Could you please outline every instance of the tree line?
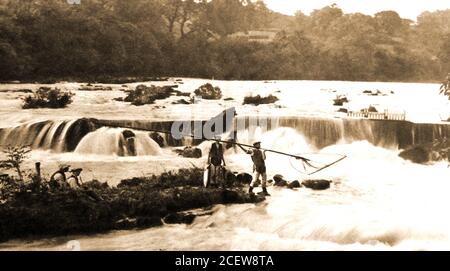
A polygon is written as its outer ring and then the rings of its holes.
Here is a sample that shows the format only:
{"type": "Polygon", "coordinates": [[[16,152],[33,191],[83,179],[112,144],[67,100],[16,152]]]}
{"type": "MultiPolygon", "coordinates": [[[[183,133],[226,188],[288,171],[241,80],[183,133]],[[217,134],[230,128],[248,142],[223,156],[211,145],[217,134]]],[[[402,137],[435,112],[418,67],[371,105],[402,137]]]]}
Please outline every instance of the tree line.
{"type": "Polygon", "coordinates": [[[395,11],[384,11],[371,16],[358,13],[346,14],[336,5],[327,6],[308,15],[299,12],[294,16],[283,15],[269,10],[262,1],[229,0],[81,0],[79,4],[69,4],[67,0],[0,0],[0,80],[42,80],[47,78],[90,80],[104,76],[179,76],[224,79],[259,80],[286,79],[323,80],[402,81],[440,81],[450,70],[450,10],[423,13],[414,21],[401,18],[395,11]],[[249,41],[245,36],[234,36],[233,33],[259,29],[276,29],[277,33],[272,42],[249,41]]]}

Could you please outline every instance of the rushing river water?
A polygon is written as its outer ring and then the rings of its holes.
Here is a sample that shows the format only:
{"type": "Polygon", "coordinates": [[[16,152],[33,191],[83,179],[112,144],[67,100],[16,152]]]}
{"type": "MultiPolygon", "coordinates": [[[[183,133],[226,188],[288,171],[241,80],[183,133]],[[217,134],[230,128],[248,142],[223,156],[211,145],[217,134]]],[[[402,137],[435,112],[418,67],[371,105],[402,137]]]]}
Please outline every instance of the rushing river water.
{"type": "MultiPolygon", "coordinates": [[[[198,217],[192,225],[172,225],[136,231],[120,231],[97,235],[31,240],[15,240],[0,244],[0,249],[49,250],[68,250],[68,241],[77,240],[83,250],[372,250],[450,250],[450,219],[445,214],[450,202],[448,177],[450,173],[446,162],[424,165],[413,164],[397,156],[403,145],[446,136],[448,132],[446,126],[437,124],[449,114],[445,97],[438,95],[438,85],[432,84],[284,81],[279,82],[233,82],[213,81],[224,91],[224,98],[231,97],[230,101],[202,101],[193,105],[172,105],[173,97],[149,106],[137,107],[111,100],[125,95],[117,85],[110,91],[77,91],[78,84],[66,83],[58,86],[76,92],[75,101],[65,110],[21,110],[19,98],[22,94],[1,91],[13,88],[27,88],[36,89],[37,85],[0,85],[0,128],[1,144],[26,142],[34,147],[28,169],[37,161],[43,162],[44,174],[49,174],[62,162],[83,167],[83,180],[96,179],[115,185],[124,178],[151,174],[195,165],[203,168],[209,143],[202,143],[203,159],[178,158],[172,151],[173,147],[161,148],[143,132],[136,131],[137,156],[127,156],[117,143],[121,142],[122,128],[92,127],[91,123],[77,122],[81,117],[111,120],[152,122],[183,119],[209,119],[227,107],[235,106],[239,118],[262,116],[271,119],[271,125],[266,129],[249,130],[245,128],[238,132],[238,139],[250,144],[255,139],[261,140],[264,147],[297,154],[320,153],[315,159],[326,159],[327,155],[339,154],[349,156],[346,160],[312,177],[333,180],[331,189],[323,191],[314,191],[302,188],[296,191],[269,187],[272,197],[260,204],[214,206],[212,215],[198,217]],[[415,126],[381,125],[375,122],[346,119],[344,114],[337,113],[332,101],[338,94],[344,94],[351,100],[345,107],[356,112],[373,104],[380,112],[385,109],[405,113],[408,120],[415,122],[415,126]],[[275,95],[281,99],[274,105],[242,106],[242,98],[248,94],[275,95]],[[384,95],[370,96],[362,91],[378,89],[384,95]]],[[[282,174],[289,180],[300,180],[311,177],[301,173],[294,160],[275,154],[268,154],[268,175],[282,174]]],[[[225,156],[229,167],[236,171],[251,171],[252,164],[248,156],[237,150],[230,149],[225,156]]],[[[186,78],[179,87],[180,91],[190,92],[207,81],[186,78]]]]}

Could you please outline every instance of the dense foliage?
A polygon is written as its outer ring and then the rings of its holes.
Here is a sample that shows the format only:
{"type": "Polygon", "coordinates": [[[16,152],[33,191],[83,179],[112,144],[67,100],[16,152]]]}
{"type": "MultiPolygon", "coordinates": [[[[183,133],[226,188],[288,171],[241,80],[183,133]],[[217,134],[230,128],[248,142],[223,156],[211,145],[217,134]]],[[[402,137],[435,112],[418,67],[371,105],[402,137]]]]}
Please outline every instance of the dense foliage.
{"type": "Polygon", "coordinates": [[[69,4],[67,0],[0,0],[0,80],[27,80],[78,79],[89,80],[97,78],[128,76],[183,76],[228,79],[311,79],[344,80],[421,81],[441,80],[450,69],[450,10],[423,13],[417,18],[417,22],[400,18],[396,12],[384,11],[371,16],[360,14],[344,14],[337,5],[328,6],[314,12],[308,16],[299,12],[296,16],[287,16],[271,12],[261,1],[253,2],[242,0],[126,0],[82,0],[80,5],[69,4]],[[255,42],[235,33],[258,29],[275,29],[278,33],[272,42],[255,42]]]}
{"type": "Polygon", "coordinates": [[[243,105],[248,104],[256,105],[265,104],[269,104],[274,103],[278,101],[278,99],[276,96],[270,95],[266,97],[262,97],[259,95],[255,96],[248,96],[244,97],[243,105]]]}
{"type": "Polygon", "coordinates": [[[68,104],[72,103],[72,97],[74,94],[70,92],[66,92],[59,90],[61,89],[55,88],[41,87],[32,95],[24,98],[24,104],[22,105],[23,109],[44,108],[65,108],[68,104]]]}
{"type": "Polygon", "coordinates": [[[194,94],[201,97],[201,98],[211,100],[217,100],[222,98],[222,93],[220,88],[219,87],[215,87],[209,83],[208,83],[201,86],[194,91],[194,94]]]}

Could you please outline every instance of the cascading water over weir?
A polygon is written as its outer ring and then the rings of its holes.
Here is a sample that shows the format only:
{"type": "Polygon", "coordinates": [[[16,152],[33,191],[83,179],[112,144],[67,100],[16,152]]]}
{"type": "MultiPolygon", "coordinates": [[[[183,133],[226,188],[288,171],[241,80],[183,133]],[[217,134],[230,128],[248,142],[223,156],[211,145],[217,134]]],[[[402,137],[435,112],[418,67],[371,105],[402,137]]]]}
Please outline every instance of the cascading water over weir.
{"type": "MultiPolygon", "coordinates": [[[[10,146],[29,146],[34,149],[50,150],[57,153],[72,152],[91,154],[99,154],[125,156],[158,154],[159,147],[148,131],[170,131],[173,121],[163,121],[107,120],[83,119],[56,121],[44,121],[26,124],[21,126],[0,129],[0,143],[1,147],[10,146]],[[137,153],[133,153],[126,147],[127,139],[123,132],[128,129],[133,130],[137,153]]],[[[238,136],[245,132],[247,137],[253,138],[257,127],[264,127],[261,132],[271,131],[280,128],[291,128],[304,136],[308,144],[317,149],[340,143],[350,143],[356,141],[367,141],[374,145],[387,148],[402,149],[412,145],[426,143],[437,139],[450,138],[450,125],[442,124],[422,124],[403,121],[393,121],[341,118],[293,117],[266,117],[239,116],[234,120],[245,124],[234,128],[238,135],[237,141],[241,140],[238,136]]],[[[166,133],[158,133],[164,140],[163,146],[198,145],[202,140],[193,140],[189,138],[178,140],[166,133]]],[[[196,125],[192,121],[192,126],[196,125]]]]}

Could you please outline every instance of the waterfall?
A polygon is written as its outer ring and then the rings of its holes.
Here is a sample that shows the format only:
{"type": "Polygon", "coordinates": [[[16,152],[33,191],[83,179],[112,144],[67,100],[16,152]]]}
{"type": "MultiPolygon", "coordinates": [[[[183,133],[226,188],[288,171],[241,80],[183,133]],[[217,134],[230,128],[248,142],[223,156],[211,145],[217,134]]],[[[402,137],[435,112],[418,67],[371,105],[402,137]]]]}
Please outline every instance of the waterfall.
{"type": "Polygon", "coordinates": [[[313,146],[318,149],[339,143],[350,143],[356,141],[366,140],[376,146],[395,149],[408,147],[415,144],[420,144],[430,142],[437,139],[450,138],[450,125],[446,124],[425,124],[400,121],[380,120],[341,118],[325,118],[301,116],[302,117],[267,117],[241,116],[236,119],[234,128],[238,133],[238,141],[249,141],[258,137],[258,133],[274,130],[281,127],[292,128],[304,136],[306,141],[313,146]]]}
{"type": "Polygon", "coordinates": [[[0,146],[29,146],[34,149],[38,149],[51,150],[55,152],[70,152],[74,150],[82,138],[87,134],[94,131],[98,128],[94,120],[90,119],[79,119],[75,120],[55,121],[46,121],[26,124],[21,126],[0,129],[0,146]]]}
{"type": "Polygon", "coordinates": [[[114,128],[102,127],[94,132],[90,133],[82,139],[75,150],[75,153],[82,154],[112,155],[119,156],[134,156],[157,155],[161,153],[161,149],[157,143],[151,139],[147,132],[132,131],[135,136],[126,138],[124,135],[124,131],[131,131],[119,128],[114,128]]]}
{"type": "MultiPolygon", "coordinates": [[[[203,140],[186,137],[182,139],[174,139],[170,133],[156,133],[160,140],[155,140],[155,131],[171,131],[172,121],[153,121],[119,120],[112,121],[91,119],[77,119],[75,120],[53,121],[44,121],[7,128],[0,128],[0,146],[29,146],[35,149],[51,150],[58,153],[78,151],[84,153],[112,154],[121,156],[157,154],[160,147],[156,142],[165,147],[196,145],[200,144],[203,140]],[[121,134],[125,129],[120,127],[126,127],[133,130],[136,136],[133,142],[128,144],[121,134]],[[105,127],[119,127],[113,129],[105,127]],[[149,130],[144,132],[139,130],[149,130]]],[[[450,137],[450,124],[425,124],[397,121],[344,118],[324,118],[304,116],[280,117],[238,116],[234,122],[234,127],[229,133],[237,132],[239,142],[250,143],[264,133],[281,128],[291,128],[303,136],[306,142],[314,148],[319,149],[340,143],[350,143],[356,141],[367,141],[374,145],[390,149],[403,149],[412,145],[426,143],[439,139],[450,137]]],[[[203,125],[206,121],[191,121],[191,127],[203,125]]]]}

